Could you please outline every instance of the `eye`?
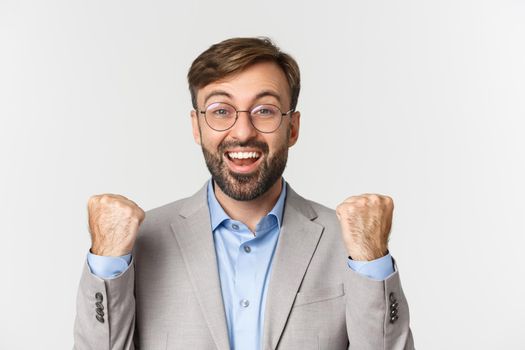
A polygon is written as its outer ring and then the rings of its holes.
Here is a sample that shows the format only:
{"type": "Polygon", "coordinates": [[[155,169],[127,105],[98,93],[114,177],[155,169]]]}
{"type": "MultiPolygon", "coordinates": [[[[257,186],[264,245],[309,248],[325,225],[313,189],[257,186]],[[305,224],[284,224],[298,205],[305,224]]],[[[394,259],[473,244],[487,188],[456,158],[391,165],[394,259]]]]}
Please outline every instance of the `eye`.
{"type": "Polygon", "coordinates": [[[261,109],[257,112],[260,114],[270,114],[273,112],[269,109],[265,108],[266,109],[261,109]]]}
{"type": "Polygon", "coordinates": [[[230,106],[226,104],[222,103],[214,103],[209,106],[206,111],[207,114],[216,118],[221,118],[219,119],[231,117],[235,114],[235,110],[230,106]]]}
{"type": "Polygon", "coordinates": [[[228,111],[226,109],[222,108],[223,109],[218,109],[214,111],[214,114],[219,115],[224,115],[228,114],[228,111]]]}
{"type": "Polygon", "coordinates": [[[264,118],[277,116],[279,114],[279,110],[277,107],[270,105],[259,105],[261,106],[256,106],[252,111],[252,115],[259,117],[266,117],[264,118]]]}

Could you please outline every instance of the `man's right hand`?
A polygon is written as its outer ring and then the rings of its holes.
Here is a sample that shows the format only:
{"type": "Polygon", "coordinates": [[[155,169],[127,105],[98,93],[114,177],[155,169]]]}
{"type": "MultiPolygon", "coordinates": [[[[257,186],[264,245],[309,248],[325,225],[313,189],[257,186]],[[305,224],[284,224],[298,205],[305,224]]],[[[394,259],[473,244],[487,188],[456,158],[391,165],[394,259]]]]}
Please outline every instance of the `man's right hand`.
{"type": "Polygon", "coordinates": [[[89,228],[92,240],[91,253],[104,256],[122,256],[130,253],[134,245],[139,227],[145,217],[145,213],[137,204],[123,196],[115,194],[103,194],[89,197],[88,206],[89,228]]]}

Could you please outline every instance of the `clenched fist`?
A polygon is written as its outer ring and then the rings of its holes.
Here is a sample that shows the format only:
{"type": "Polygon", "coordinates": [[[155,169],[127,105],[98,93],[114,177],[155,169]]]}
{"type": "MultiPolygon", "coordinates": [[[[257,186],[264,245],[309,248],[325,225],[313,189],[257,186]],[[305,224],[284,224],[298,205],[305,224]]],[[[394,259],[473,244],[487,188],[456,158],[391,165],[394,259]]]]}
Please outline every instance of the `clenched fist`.
{"type": "Polygon", "coordinates": [[[358,196],[353,196],[348,198],[336,208],[336,213],[341,225],[343,239],[348,252],[353,260],[364,260],[368,261],[377,259],[387,254],[388,248],[388,240],[392,222],[393,210],[393,201],[391,197],[374,194],[365,194],[358,196]]]}
{"type": "Polygon", "coordinates": [[[123,196],[114,194],[104,194],[90,197],[88,203],[89,230],[90,230],[92,242],[91,252],[96,255],[111,256],[121,256],[130,253],[134,245],[139,227],[145,217],[145,213],[137,204],[123,196]]]}

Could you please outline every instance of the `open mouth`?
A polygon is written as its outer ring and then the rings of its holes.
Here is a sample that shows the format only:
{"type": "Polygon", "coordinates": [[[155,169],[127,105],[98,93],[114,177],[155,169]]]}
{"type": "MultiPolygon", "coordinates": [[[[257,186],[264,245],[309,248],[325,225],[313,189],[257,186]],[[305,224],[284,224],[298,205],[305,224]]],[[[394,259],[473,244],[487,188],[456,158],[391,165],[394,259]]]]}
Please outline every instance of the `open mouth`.
{"type": "Polygon", "coordinates": [[[249,173],[253,171],[257,168],[260,163],[262,159],[262,152],[254,150],[248,151],[229,151],[225,152],[224,156],[229,167],[232,171],[240,173],[249,173]]]}

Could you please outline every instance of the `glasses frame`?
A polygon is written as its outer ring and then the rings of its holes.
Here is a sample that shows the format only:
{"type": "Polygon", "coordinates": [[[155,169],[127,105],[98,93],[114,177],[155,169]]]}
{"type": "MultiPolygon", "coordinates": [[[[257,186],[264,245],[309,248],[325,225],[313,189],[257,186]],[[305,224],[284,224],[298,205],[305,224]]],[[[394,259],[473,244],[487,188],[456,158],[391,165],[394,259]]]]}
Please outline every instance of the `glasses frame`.
{"type": "Polygon", "coordinates": [[[244,112],[249,113],[249,119],[251,124],[258,132],[267,134],[272,133],[279,129],[283,121],[283,117],[288,115],[294,112],[294,109],[290,109],[288,112],[284,113],[282,111],[278,106],[269,103],[261,104],[256,105],[249,110],[237,110],[236,107],[226,102],[214,102],[207,105],[204,110],[196,109],[196,112],[203,115],[206,123],[210,128],[216,131],[221,132],[226,131],[232,128],[236,123],[239,117],[239,113],[244,112]],[[236,113],[235,120],[231,126],[225,129],[217,129],[211,126],[207,119],[206,114],[207,109],[214,104],[225,104],[233,108],[236,113]],[[265,105],[274,106],[281,114],[280,120],[278,126],[274,130],[270,131],[263,131],[257,128],[254,124],[252,117],[252,111],[259,107],[265,105]]]}

